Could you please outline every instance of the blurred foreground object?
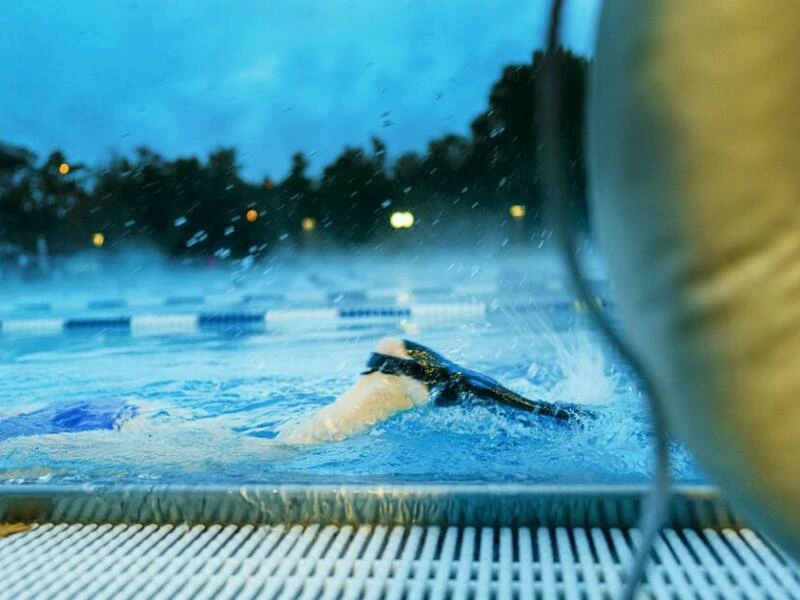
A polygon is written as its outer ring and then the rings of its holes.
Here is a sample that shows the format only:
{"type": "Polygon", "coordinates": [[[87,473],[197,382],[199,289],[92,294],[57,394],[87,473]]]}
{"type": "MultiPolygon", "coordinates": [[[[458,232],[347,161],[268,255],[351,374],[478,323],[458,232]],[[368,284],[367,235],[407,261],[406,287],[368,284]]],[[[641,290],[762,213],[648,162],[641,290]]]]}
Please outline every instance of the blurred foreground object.
{"type": "Polygon", "coordinates": [[[638,3],[606,2],[601,19],[589,109],[589,155],[594,223],[614,281],[627,339],[652,377],[673,433],[686,443],[708,474],[756,525],[798,559],[800,554],[800,317],[800,75],[800,4],[787,0],[767,0],[757,3],[662,0],[638,3]]]}

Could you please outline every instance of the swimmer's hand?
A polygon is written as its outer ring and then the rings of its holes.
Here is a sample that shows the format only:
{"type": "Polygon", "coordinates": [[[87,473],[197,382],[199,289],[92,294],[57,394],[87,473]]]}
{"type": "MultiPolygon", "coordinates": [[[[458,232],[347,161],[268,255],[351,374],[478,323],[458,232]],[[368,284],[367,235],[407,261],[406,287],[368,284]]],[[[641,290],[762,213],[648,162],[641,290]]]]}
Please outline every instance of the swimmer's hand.
{"type": "MultiPolygon", "coordinates": [[[[374,424],[387,419],[397,413],[426,403],[431,399],[429,386],[406,375],[389,374],[376,371],[361,376],[348,390],[333,403],[320,410],[305,424],[279,434],[276,440],[288,443],[307,444],[341,440],[364,431],[374,424]]],[[[404,359],[411,358],[402,340],[384,338],[377,344],[375,352],[404,359]]]]}

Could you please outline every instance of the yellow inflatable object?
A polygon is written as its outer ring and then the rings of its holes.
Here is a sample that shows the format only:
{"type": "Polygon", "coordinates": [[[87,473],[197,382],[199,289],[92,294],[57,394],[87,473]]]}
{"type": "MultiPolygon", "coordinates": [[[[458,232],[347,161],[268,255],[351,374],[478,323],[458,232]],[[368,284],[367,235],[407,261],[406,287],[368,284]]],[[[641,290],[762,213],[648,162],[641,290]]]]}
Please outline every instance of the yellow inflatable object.
{"type": "Polygon", "coordinates": [[[794,0],[654,0],[631,2],[605,1],[599,32],[589,111],[590,176],[596,228],[616,289],[627,339],[652,376],[673,433],[685,442],[709,475],[752,522],[800,559],[800,4],[794,0]]]}

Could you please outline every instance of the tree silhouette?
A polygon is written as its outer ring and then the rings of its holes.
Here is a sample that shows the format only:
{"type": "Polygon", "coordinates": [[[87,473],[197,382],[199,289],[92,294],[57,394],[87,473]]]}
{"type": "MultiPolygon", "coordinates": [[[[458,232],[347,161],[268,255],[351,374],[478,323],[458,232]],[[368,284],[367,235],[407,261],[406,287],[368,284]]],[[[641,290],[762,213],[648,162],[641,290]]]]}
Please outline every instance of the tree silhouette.
{"type": "Polygon", "coordinates": [[[383,168],[385,160],[385,145],[374,137],[373,154],[368,156],[361,148],[346,147],[333,163],[325,168],[319,184],[318,192],[324,221],[329,227],[332,235],[340,242],[346,245],[351,245],[363,242],[375,234],[382,213],[386,212],[391,202],[392,185],[383,168]]]}
{"type": "Polygon", "coordinates": [[[132,241],[151,243],[173,256],[257,256],[272,249],[278,237],[300,239],[302,219],[310,217],[317,223],[317,235],[349,248],[389,233],[388,218],[393,210],[411,210],[418,217],[416,229],[428,229],[433,237],[441,216],[459,224],[475,221],[482,227],[502,226],[511,204],[525,204],[528,233],[543,225],[540,218],[543,193],[541,115],[538,104],[545,86],[544,69],[547,60],[557,60],[560,80],[560,155],[567,176],[568,198],[581,210],[586,224],[586,181],[583,148],[587,61],[561,49],[552,56],[537,50],[528,64],[506,66],[490,90],[487,107],[472,119],[469,137],[449,133],[430,141],[424,153],[403,153],[391,163],[385,141],[372,136],[369,150],[347,145],[315,181],[309,174],[309,161],[303,152],[294,153],[288,175],[277,184],[268,177],[257,183],[243,180],[235,148],[221,148],[211,152],[205,162],[192,155],[169,160],[143,146],[130,157],[112,155],[107,162],[93,169],[70,163],[62,151],[54,151],[39,164],[31,151],[0,142],[0,242],[6,241],[33,252],[41,235],[55,253],[89,249],[93,232],[104,233],[107,249],[132,241]]]}
{"type": "Polygon", "coordinates": [[[280,185],[278,197],[279,201],[275,209],[277,217],[287,224],[291,223],[295,226],[288,228],[295,232],[302,218],[311,217],[321,222],[323,214],[319,203],[319,199],[311,179],[307,175],[309,164],[305,155],[301,152],[296,152],[292,157],[292,161],[289,173],[280,185]]]}

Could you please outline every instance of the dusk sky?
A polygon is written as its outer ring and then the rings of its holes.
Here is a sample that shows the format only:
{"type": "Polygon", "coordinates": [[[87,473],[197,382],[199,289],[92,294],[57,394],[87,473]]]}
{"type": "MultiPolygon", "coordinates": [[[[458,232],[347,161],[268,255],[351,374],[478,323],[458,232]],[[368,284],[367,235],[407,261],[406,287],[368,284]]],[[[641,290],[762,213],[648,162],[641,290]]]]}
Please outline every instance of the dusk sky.
{"type": "MultiPolygon", "coordinates": [[[[366,145],[373,133],[385,139],[393,156],[408,150],[424,151],[427,141],[446,132],[468,133],[470,120],[486,106],[489,89],[506,64],[529,62],[532,50],[542,45],[550,1],[543,0],[122,0],[64,2],[49,0],[5,2],[0,15],[0,55],[5,61],[0,73],[0,141],[29,147],[41,156],[60,147],[71,160],[97,164],[113,151],[127,153],[144,144],[168,157],[207,153],[220,145],[236,145],[246,178],[283,177],[295,149],[311,153],[312,171],[334,158],[344,145],[366,145]]],[[[566,44],[579,53],[590,54],[600,0],[568,0],[564,37],[566,44]]]]}

